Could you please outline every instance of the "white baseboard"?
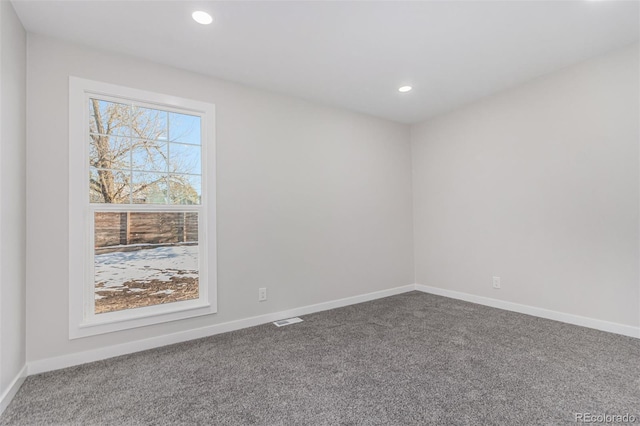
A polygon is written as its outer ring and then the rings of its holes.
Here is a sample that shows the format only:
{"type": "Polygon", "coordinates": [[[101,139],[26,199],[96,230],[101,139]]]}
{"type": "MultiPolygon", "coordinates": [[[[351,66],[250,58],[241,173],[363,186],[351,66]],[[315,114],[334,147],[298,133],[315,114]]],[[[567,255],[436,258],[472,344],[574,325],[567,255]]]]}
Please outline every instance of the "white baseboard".
{"type": "MultiPolygon", "coordinates": [[[[219,334],[259,325],[283,319],[342,307],[404,293],[415,290],[492,307],[591,328],[632,337],[640,338],[640,328],[536,307],[449,290],[418,284],[413,284],[394,288],[287,310],[170,334],[57,357],[28,362],[28,374],[31,375],[101,360],[109,358],[219,334]]],[[[24,370],[21,376],[17,377],[12,386],[2,397],[0,409],[5,409],[5,400],[10,401],[24,379],[24,370]]]]}
{"type": "Polygon", "coordinates": [[[306,315],[313,313],[337,308],[404,293],[415,290],[415,286],[413,284],[345,298],[287,310],[214,325],[126,343],[110,346],[88,351],[28,362],[28,374],[31,375],[73,366],[168,345],[259,325],[291,317],[306,315]]]}
{"type": "Polygon", "coordinates": [[[4,412],[16,394],[26,378],[27,374],[27,365],[25,365],[20,371],[17,375],[12,381],[7,389],[0,397],[0,415],[4,412]]]}
{"type": "Polygon", "coordinates": [[[415,289],[423,292],[442,296],[506,310],[530,315],[594,329],[623,335],[631,337],[640,338],[640,327],[636,327],[592,318],[560,312],[506,301],[450,290],[418,284],[416,284],[415,289]]]}

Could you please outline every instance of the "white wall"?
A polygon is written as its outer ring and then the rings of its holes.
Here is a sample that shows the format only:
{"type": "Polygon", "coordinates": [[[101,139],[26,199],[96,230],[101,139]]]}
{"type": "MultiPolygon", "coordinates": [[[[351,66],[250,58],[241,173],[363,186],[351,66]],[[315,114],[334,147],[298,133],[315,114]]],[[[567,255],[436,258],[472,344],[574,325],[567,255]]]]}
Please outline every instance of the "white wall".
{"type": "Polygon", "coordinates": [[[104,53],[29,34],[28,59],[27,227],[27,359],[34,361],[316,303],[395,287],[413,283],[412,215],[409,131],[407,126],[354,113],[324,107],[136,59],[104,53]],[[218,216],[218,314],[76,340],[68,341],[68,79],[70,75],[205,101],[216,104],[217,140],[218,216]],[[268,287],[269,301],[257,303],[257,288],[268,287]]]}
{"type": "Polygon", "coordinates": [[[412,130],[416,283],[633,326],[639,326],[639,69],[638,50],[635,46],[576,65],[415,126],[412,130]],[[502,290],[492,290],[493,275],[502,277],[502,290]]]}
{"type": "Polygon", "coordinates": [[[412,127],[309,103],[145,61],[97,51],[31,34],[28,41],[27,242],[27,360],[36,361],[114,345],[409,284],[415,281],[419,283],[638,327],[639,317],[639,166],[638,45],[580,64],[412,127]],[[219,312],[215,315],[68,341],[68,79],[70,75],[216,103],[217,132],[219,312]],[[269,302],[257,303],[257,287],[269,288],[269,302]],[[502,276],[502,290],[491,289],[491,276],[502,276]]]}
{"type": "Polygon", "coordinates": [[[26,102],[26,33],[9,2],[2,0],[0,6],[0,180],[0,396],[9,391],[10,386],[25,365],[25,165],[26,127],[25,122],[26,102]]]}

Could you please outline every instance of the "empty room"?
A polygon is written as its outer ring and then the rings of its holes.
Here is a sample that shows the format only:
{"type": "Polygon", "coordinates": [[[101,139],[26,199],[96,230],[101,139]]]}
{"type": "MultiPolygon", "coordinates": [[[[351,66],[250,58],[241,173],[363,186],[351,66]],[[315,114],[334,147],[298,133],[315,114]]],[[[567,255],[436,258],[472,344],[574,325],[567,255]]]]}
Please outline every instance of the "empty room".
{"type": "Polygon", "coordinates": [[[640,423],[640,2],[611,0],[521,1],[232,1],[0,0],[0,425],[535,425],[640,423]]]}

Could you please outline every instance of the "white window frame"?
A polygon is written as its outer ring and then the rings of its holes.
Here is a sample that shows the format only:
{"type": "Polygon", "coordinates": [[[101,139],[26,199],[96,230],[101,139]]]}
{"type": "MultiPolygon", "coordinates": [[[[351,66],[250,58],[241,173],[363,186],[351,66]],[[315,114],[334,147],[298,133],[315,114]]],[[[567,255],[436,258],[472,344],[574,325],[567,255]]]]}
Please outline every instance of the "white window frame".
{"type": "Polygon", "coordinates": [[[69,338],[73,339],[215,313],[217,309],[216,223],[215,136],[215,108],[213,104],[70,76],[69,81],[69,338]],[[125,205],[128,211],[198,211],[199,259],[199,298],[195,299],[98,314],[94,312],[95,304],[93,215],[95,211],[120,211],[124,205],[90,204],[88,180],[89,172],[88,114],[90,97],[108,100],[129,101],[144,106],[174,112],[201,116],[201,150],[202,162],[201,205],[196,208],[180,205],[125,205]]]}

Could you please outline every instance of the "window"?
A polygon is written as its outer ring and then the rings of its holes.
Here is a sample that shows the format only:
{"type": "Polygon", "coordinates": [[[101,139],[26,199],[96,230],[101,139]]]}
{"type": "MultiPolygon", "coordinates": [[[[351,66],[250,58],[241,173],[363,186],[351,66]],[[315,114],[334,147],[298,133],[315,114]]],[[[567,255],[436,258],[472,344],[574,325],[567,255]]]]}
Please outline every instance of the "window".
{"type": "Polygon", "coordinates": [[[70,339],[216,312],[215,225],[214,134],[214,106],[210,104],[70,77],[70,339]]]}

